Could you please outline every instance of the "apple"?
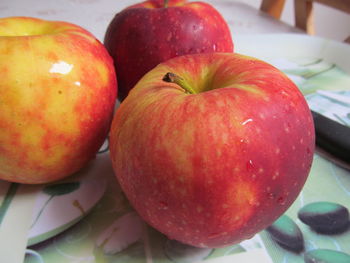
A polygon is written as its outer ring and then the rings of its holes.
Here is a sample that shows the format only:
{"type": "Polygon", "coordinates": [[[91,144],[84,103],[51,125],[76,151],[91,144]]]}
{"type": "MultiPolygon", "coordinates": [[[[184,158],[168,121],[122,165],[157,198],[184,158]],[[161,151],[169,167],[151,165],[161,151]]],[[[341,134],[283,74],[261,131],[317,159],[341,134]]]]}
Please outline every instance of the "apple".
{"type": "Polygon", "coordinates": [[[33,184],[51,182],[65,177],[77,171],[87,164],[95,155],[102,144],[109,130],[117,94],[117,85],[113,62],[104,46],[91,34],[79,26],[65,22],[49,21],[28,17],[8,17],[0,19],[0,175],[0,179],[15,182],[33,184]]]}
{"type": "Polygon", "coordinates": [[[277,69],[267,63],[254,58],[232,53],[208,53],[180,56],[160,64],[144,76],[130,92],[127,98],[122,102],[113,119],[110,135],[110,146],[112,163],[117,178],[130,203],[145,221],[170,238],[196,247],[220,247],[237,243],[251,237],[271,224],[286,211],[300,192],[308,176],[313,157],[315,141],[313,120],[305,99],[293,82],[277,69]]]}
{"type": "Polygon", "coordinates": [[[127,96],[129,91],[143,75],[160,63],[176,56],[195,53],[220,52],[233,52],[233,44],[229,28],[226,22],[216,9],[207,3],[199,2],[188,2],[185,0],[150,0],[128,7],[117,14],[110,23],[105,34],[104,43],[111,56],[113,57],[117,75],[119,91],[118,96],[121,101],[127,96]]]}

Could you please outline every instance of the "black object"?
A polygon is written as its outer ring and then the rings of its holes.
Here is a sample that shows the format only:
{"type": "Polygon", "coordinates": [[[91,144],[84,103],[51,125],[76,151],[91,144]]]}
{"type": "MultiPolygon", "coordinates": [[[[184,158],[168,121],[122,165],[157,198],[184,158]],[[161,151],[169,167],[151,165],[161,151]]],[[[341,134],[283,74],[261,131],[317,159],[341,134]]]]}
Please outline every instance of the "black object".
{"type": "Polygon", "coordinates": [[[282,215],[281,217],[276,220],[273,224],[266,228],[266,231],[269,232],[273,240],[277,242],[280,246],[290,251],[298,253],[304,251],[304,240],[303,235],[301,231],[297,225],[291,218],[286,215],[282,215]]]}
{"type": "Polygon", "coordinates": [[[299,219],[304,223],[308,225],[318,233],[327,234],[339,234],[346,231],[349,226],[349,212],[347,208],[342,205],[336,203],[328,202],[313,202],[315,203],[310,203],[304,206],[299,210],[298,215],[299,219]]]}
{"type": "Polygon", "coordinates": [[[314,121],[316,134],[316,143],[319,147],[323,149],[335,157],[347,163],[350,163],[350,128],[320,114],[311,110],[314,121]]]}

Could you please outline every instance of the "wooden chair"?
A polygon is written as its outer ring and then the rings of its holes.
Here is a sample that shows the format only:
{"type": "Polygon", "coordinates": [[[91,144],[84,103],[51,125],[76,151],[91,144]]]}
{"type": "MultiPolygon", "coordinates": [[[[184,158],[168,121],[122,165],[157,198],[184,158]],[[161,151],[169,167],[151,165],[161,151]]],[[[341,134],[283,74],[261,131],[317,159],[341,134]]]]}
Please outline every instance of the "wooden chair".
{"type": "MultiPolygon", "coordinates": [[[[350,0],[294,0],[294,6],[295,26],[307,32],[307,34],[314,35],[315,33],[315,29],[313,15],[313,3],[317,2],[350,14],[350,0]]],[[[285,0],[262,0],[260,10],[265,12],[269,14],[277,19],[280,19],[285,4],[285,0]]],[[[350,35],[344,42],[350,43],[350,35]]]]}
{"type": "Polygon", "coordinates": [[[260,10],[266,13],[267,13],[277,19],[280,19],[285,3],[285,0],[263,0],[261,3],[260,10]]]}

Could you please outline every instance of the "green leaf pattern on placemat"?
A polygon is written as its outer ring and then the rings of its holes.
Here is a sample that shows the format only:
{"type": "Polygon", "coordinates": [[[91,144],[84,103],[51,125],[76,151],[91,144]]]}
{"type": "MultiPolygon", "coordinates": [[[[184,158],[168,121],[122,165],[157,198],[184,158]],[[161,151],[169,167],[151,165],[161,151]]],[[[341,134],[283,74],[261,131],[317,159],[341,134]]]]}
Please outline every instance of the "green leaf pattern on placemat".
{"type": "Polygon", "coordinates": [[[8,209],[16,193],[19,186],[19,184],[17,183],[11,183],[3,201],[2,202],[0,206],[0,226],[2,222],[2,221],[5,216],[8,209]]]}
{"type": "Polygon", "coordinates": [[[65,183],[49,185],[44,187],[42,191],[48,195],[49,195],[49,197],[43,206],[40,210],[37,216],[33,222],[30,228],[34,227],[34,226],[39,219],[42,213],[50,201],[56,196],[64,195],[72,192],[78,189],[81,183],[77,182],[68,182],[70,183],[65,183]]]}
{"type": "Polygon", "coordinates": [[[350,90],[350,75],[337,65],[333,63],[328,62],[321,58],[304,58],[286,59],[282,58],[280,59],[275,59],[271,61],[272,64],[287,74],[297,85],[300,89],[304,95],[314,93],[318,90],[339,91],[350,90]]]}

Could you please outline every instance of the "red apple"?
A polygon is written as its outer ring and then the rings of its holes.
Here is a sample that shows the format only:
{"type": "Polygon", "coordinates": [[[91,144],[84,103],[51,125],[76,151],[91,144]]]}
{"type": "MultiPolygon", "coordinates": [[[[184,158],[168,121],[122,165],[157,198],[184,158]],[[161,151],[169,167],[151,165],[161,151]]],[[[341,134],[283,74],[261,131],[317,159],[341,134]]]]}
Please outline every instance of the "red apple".
{"type": "Polygon", "coordinates": [[[117,88],[114,68],[112,60],[105,48],[94,36],[79,26],[64,22],[50,21],[27,17],[0,18],[0,179],[29,184],[50,182],[63,178],[77,171],[84,166],[93,158],[103,142],[109,130],[116,98],[117,88]]]}
{"type": "Polygon", "coordinates": [[[307,178],[313,157],[315,139],[313,121],[305,99],[293,82],[277,69],[262,61],[234,53],[213,53],[181,56],[160,64],[144,76],[121,104],[113,120],[110,136],[111,157],[114,169],[121,186],[133,206],[148,223],[170,238],[198,247],[220,247],[239,242],[250,237],[271,224],[291,205],[301,190],[307,178]]]}
{"type": "Polygon", "coordinates": [[[231,35],[227,24],[218,11],[208,4],[200,2],[188,2],[185,0],[170,0],[168,4],[163,0],[150,0],[129,7],[123,10],[114,17],[109,26],[105,35],[104,43],[111,56],[113,57],[116,70],[119,88],[119,97],[121,100],[125,98],[130,90],[143,75],[160,63],[176,56],[195,53],[220,52],[233,52],[233,45],[231,35]]]}

